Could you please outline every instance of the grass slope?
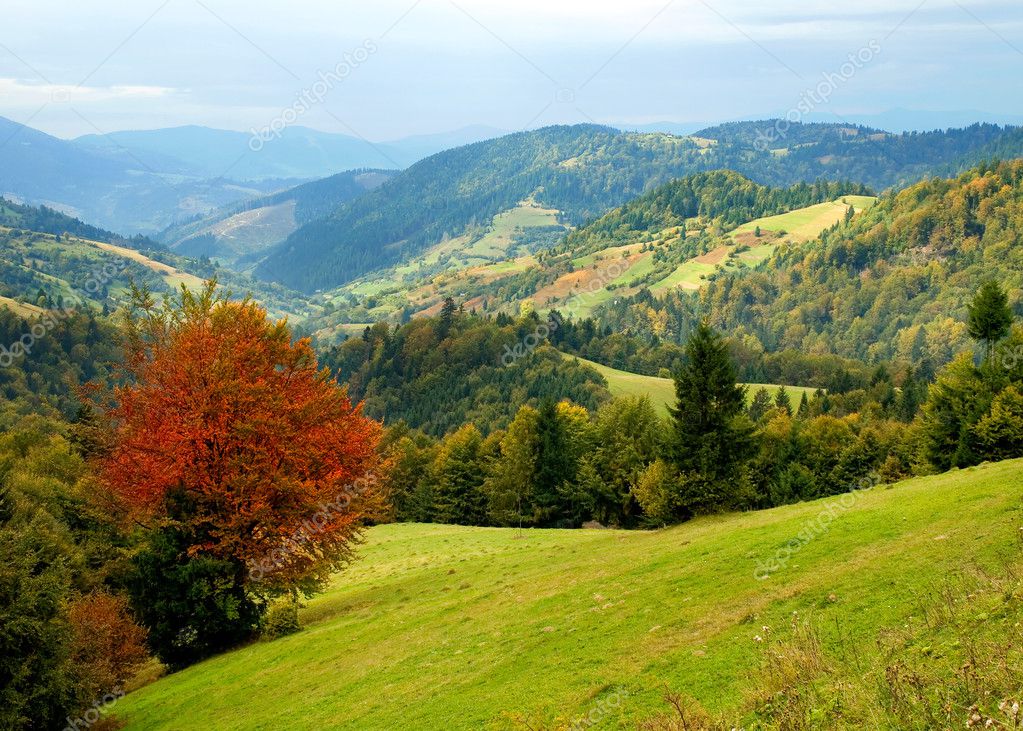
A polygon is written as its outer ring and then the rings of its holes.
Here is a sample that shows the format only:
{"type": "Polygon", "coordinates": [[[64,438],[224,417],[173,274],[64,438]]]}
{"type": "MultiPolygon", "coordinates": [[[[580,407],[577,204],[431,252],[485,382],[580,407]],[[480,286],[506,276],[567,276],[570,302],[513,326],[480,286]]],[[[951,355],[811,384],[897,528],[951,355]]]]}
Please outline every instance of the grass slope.
{"type": "MultiPolygon", "coordinates": [[[[669,406],[674,404],[675,400],[674,380],[670,379],[637,374],[617,369],[589,360],[566,354],[566,357],[575,358],[584,364],[589,366],[600,373],[608,383],[608,390],[615,396],[648,396],[660,415],[667,415],[669,406]]],[[[810,399],[816,388],[785,385],[793,406],[797,407],[804,391],[810,399]]],[[[773,398],[781,386],[776,384],[746,384],[748,388],[747,393],[747,402],[751,401],[758,388],[766,387],[773,398]]]]}
{"type": "Polygon", "coordinates": [[[733,238],[742,233],[754,231],[758,227],[765,231],[786,231],[787,235],[784,240],[791,242],[805,242],[817,237],[826,229],[843,219],[850,204],[858,212],[873,205],[877,199],[870,196],[846,195],[834,201],[819,204],[777,215],[758,219],[739,226],[730,233],[733,238]]]}
{"type": "Polygon", "coordinates": [[[134,261],[160,274],[166,283],[173,288],[179,287],[182,283],[192,289],[200,289],[203,285],[203,280],[196,276],[180,270],[165,263],[154,260],[135,250],[107,243],[91,241],[87,242],[103,250],[134,261]]]}
{"type": "MultiPolygon", "coordinates": [[[[704,518],[675,528],[653,532],[486,529],[435,525],[386,525],[370,529],[361,560],[304,610],[305,630],[282,640],[252,645],[159,680],[119,701],[114,712],[129,729],[471,729],[511,727],[506,713],[525,713],[547,721],[577,718],[614,693],[617,699],[603,720],[604,728],[629,727],[663,708],[660,698],[665,683],[694,697],[711,709],[733,709],[750,685],[749,674],[763,662],[767,646],[753,640],[773,628],[781,636],[795,612],[820,624],[822,651],[841,656],[852,642],[857,649],[856,665],[869,660],[882,627],[921,626],[919,597],[939,584],[944,574],[977,565],[992,566],[1011,549],[1020,528],[1023,461],[1016,460],[885,486],[847,496],[852,506],[839,510],[829,529],[804,545],[783,568],[763,581],[753,577],[760,562],[774,556],[827,507],[819,501],[765,511],[704,518]]],[[[856,679],[852,660],[836,664],[834,681],[856,679]]]]}
{"type": "Polygon", "coordinates": [[[8,308],[23,318],[38,316],[44,314],[46,310],[35,305],[24,303],[8,297],[0,296],[0,307],[8,308]]]}

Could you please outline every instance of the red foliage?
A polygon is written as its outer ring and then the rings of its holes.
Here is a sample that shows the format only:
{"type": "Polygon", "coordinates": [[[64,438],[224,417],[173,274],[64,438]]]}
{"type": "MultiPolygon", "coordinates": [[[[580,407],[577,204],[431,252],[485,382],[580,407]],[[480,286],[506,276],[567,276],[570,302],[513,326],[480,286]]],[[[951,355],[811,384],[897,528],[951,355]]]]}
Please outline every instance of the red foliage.
{"type": "Polygon", "coordinates": [[[187,521],[201,539],[191,549],[252,564],[272,555],[286,558],[275,563],[287,580],[299,580],[343,563],[349,556],[370,490],[380,426],[351,404],[346,391],[325,371],[320,371],[307,338],[293,343],[286,322],[271,322],[262,308],[251,302],[230,302],[213,296],[212,282],[199,296],[183,291],[179,306],[158,308],[143,293],[136,298],[142,316],[129,318],[126,363],[128,385],[116,389],[109,414],[113,427],[111,447],[103,457],[102,471],[108,485],[134,507],[166,518],[169,495],[185,499],[187,521]]]}
{"type": "Polygon", "coordinates": [[[72,666],[79,679],[81,702],[86,706],[94,699],[119,691],[122,696],[124,684],[149,657],[145,647],[146,633],[130,616],[127,599],[100,592],[96,592],[77,599],[69,605],[68,616],[72,631],[70,647],[72,666]]]}

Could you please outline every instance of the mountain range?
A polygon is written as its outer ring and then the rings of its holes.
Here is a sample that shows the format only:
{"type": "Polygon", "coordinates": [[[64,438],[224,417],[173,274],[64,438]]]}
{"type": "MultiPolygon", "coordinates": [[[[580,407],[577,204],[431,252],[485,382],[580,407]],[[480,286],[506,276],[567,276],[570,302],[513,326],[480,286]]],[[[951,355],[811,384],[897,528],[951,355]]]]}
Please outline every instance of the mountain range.
{"type": "Polygon", "coordinates": [[[48,206],[124,234],[154,234],[171,225],[232,205],[343,171],[365,168],[400,169],[443,149],[500,134],[499,130],[479,126],[433,135],[420,135],[390,142],[372,143],[350,136],[320,132],[296,126],[263,143],[250,145],[253,134],[194,126],[142,131],[124,131],[63,140],[0,116],[0,194],[9,199],[48,206]]]}

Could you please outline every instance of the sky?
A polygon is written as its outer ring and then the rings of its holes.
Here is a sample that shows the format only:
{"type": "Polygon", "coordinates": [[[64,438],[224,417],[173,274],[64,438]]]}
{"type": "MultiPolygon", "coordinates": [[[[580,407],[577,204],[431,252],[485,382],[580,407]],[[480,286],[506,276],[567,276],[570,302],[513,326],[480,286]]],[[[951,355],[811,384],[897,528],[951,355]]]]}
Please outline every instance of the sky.
{"type": "Polygon", "coordinates": [[[977,111],[998,117],[1023,116],[1023,4],[1016,0],[860,0],[851,4],[817,0],[419,0],[292,0],[272,3],[259,0],[4,0],[0,32],[0,115],[61,137],[192,124],[245,131],[295,124],[380,141],[480,124],[510,131],[557,123],[592,122],[629,125],[666,121],[695,124],[786,115],[795,121],[817,115],[864,115],[892,109],[977,111]]]}

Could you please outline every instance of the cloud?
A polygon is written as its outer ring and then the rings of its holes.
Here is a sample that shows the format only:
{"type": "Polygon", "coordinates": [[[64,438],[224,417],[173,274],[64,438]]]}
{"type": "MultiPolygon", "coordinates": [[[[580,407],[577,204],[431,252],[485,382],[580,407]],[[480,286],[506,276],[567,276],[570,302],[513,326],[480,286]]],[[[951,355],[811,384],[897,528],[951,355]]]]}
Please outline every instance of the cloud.
{"type": "Polygon", "coordinates": [[[15,107],[37,105],[49,102],[90,103],[132,99],[151,99],[165,97],[180,91],[171,87],[137,85],[81,86],[44,83],[36,83],[14,78],[0,78],[0,96],[6,105],[15,107]]]}
{"type": "Polygon", "coordinates": [[[47,103],[96,103],[123,100],[143,100],[165,97],[180,91],[169,87],[133,85],[91,86],[82,86],[41,83],[34,83],[12,78],[0,78],[0,98],[4,99],[5,105],[16,107],[32,106],[47,103]]]}

